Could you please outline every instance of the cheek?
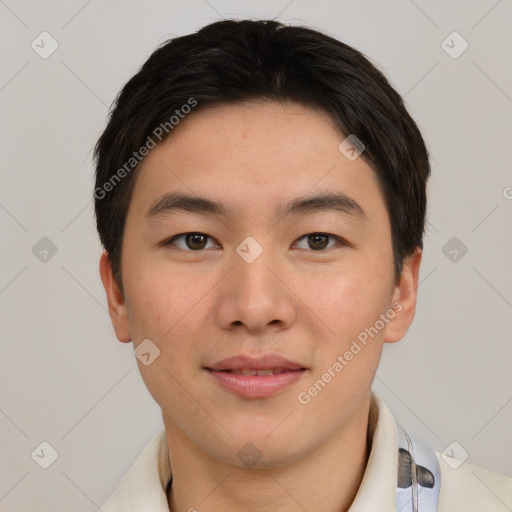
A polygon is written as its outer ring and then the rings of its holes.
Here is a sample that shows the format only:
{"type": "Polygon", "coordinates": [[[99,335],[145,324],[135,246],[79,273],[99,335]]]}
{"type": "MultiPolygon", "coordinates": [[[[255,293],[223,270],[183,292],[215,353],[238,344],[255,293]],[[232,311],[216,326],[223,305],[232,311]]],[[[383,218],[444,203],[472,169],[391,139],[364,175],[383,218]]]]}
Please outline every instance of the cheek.
{"type": "Polygon", "coordinates": [[[337,276],[327,276],[321,279],[317,278],[308,281],[308,294],[304,301],[305,306],[315,313],[319,323],[328,327],[327,332],[336,340],[336,344],[354,338],[360,331],[373,324],[389,305],[390,295],[389,275],[384,275],[376,269],[372,270],[366,268],[364,272],[356,271],[347,273],[339,272],[337,276]]]}
{"type": "Polygon", "coordinates": [[[135,343],[144,338],[159,340],[162,345],[167,345],[169,339],[174,338],[179,331],[187,328],[197,314],[201,301],[208,289],[206,284],[195,281],[191,287],[191,279],[182,273],[174,272],[171,267],[151,262],[130,266],[128,261],[127,266],[125,290],[127,299],[127,312],[135,343]]]}
{"type": "MultiPolygon", "coordinates": [[[[357,403],[361,398],[361,390],[369,389],[379,362],[382,350],[385,328],[379,320],[381,314],[385,312],[389,305],[389,274],[383,276],[382,269],[367,267],[362,271],[355,271],[335,279],[326,280],[315,285],[315,296],[311,298],[311,304],[315,305],[315,312],[322,322],[317,322],[317,326],[328,325],[330,329],[324,329],[324,334],[315,340],[318,357],[318,365],[308,384],[313,386],[320,380],[317,387],[328,381],[326,389],[319,394],[310,410],[333,410],[332,404],[339,400],[343,403],[357,403]]],[[[311,391],[316,393],[316,388],[311,391]]]]}
{"type": "MultiPolygon", "coordinates": [[[[199,365],[200,350],[196,345],[201,339],[199,335],[202,331],[197,321],[197,316],[206,314],[203,309],[206,305],[200,299],[206,294],[201,286],[191,287],[188,279],[178,275],[167,275],[163,269],[155,266],[140,267],[131,272],[125,287],[127,302],[127,311],[135,349],[144,340],[148,339],[157,346],[158,355],[150,365],[143,364],[142,360],[137,360],[138,368],[148,390],[154,399],[160,406],[170,410],[176,410],[180,408],[184,399],[184,383],[190,382],[192,375],[199,365]]],[[[194,403],[187,405],[187,410],[194,411],[194,403]]]]}

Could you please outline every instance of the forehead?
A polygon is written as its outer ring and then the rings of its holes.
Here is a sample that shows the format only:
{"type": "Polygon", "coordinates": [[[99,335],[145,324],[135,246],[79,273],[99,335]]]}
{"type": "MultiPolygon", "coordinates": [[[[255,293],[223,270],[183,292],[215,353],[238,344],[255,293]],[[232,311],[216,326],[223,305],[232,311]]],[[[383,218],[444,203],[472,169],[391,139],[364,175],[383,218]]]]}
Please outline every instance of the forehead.
{"type": "Polygon", "coordinates": [[[132,201],[134,207],[145,214],[158,197],[167,192],[180,191],[188,195],[213,196],[236,210],[245,211],[266,208],[274,210],[276,205],[300,196],[310,195],[320,191],[342,192],[357,201],[369,203],[369,209],[384,205],[375,173],[363,159],[350,160],[338,149],[345,136],[326,112],[289,101],[283,102],[258,100],[242,103],[200,108],[186,117],[174,128],[169,137],[153,149],[139,166],[137,182],[132,201]]]}

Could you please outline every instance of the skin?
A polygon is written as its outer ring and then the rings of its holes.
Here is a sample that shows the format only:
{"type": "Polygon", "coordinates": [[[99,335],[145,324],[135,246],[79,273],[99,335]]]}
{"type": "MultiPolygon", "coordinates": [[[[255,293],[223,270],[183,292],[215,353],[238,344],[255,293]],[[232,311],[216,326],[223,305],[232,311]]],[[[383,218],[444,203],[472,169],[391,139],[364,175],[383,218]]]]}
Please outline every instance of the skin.
{"type": "Polygon", "coordinates": [[[326,113],[292,102],[252,101],[241,104],[204,108],[189,115],[142,161],[126,221],[122,251],[123,295],[113,277],[107,254],[100,256],[100,272],[107,296],[110,315],[118,340],[137,346],[147,337],[162,351],[149,367],[137,362],[148,390],[162,409],[174,479],[168,494],[170,510],[182,512],[194,507],[202,512],[224,510],[338,512],[349,509],[362,479],[368,458],[367,433],[371,386],[384,344],[401,340],[414,318],[421,250],[406,258],[400,281],[395,283],[389,218],[375,173],[362,157],[350,162],[337,148],[345,137],[326,113]],[[235,354],[258,355],[267,352],[277,353],[308,368],[298,382],[268,398],[242,398],[218,386],[203,367],[235,354]],[[308,390],[365,329],[397,301],[402,309],[306,406],[296,396],[308,390]],[[348,195],[364,208],[365,220],[333,209],[274,218],[275,206],[302,196],[335,191],[348,195]],[[145,215],[164,192],[181,192],[222,202],[235,213],[229,217],[180,211],[149,220],[145,215]],[[249,265],[234,249],[249,235],[264,249],[260,256],[249,265]],[[187,232],[202,232],[210,237],[204,250],[191,250],[183,237],[166,246],[161,242],[187,232]],[[257,465],[248,468],[236,454],[249,442],[262,453],[257,465]],[[305,235],[319,232],[334,235],[325,249],[314,251],[305,235]]]}

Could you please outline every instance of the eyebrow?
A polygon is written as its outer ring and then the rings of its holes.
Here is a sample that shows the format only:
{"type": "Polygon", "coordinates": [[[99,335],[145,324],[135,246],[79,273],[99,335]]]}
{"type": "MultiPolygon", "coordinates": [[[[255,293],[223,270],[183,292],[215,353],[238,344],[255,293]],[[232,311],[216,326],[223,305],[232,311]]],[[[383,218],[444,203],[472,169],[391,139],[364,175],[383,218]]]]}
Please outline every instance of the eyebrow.
{"type": "MultiPolygon", "coordinates": [[[[350,197],[342,193],[324,193],[312,196],[307,196],[296,198],[285,204],[278,206],[275,211],[276,218],[281,218],[290,215],[297,215],[332,210],[363,220],[367,219],[365,211],[360,204],[350,197]]],[[[205,197],[193,196],[175,192],[165,194],[156,200],[145,216],[148,220],[158,217],[164,217],[175,212],[184,211],[202,215],[234,216],[235,212],[227,208],[224,204],[205,197]]]]}

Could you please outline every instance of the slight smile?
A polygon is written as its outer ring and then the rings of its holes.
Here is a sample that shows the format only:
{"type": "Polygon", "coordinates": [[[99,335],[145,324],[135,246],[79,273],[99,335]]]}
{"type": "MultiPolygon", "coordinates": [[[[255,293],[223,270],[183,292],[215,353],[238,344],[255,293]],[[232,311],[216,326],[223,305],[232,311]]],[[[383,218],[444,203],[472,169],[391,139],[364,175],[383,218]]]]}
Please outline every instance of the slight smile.
{"type": "Polygon", "coordinates": [[[250,398],[263,398],[272,396],[295,383],[309,370],[301,364],[290,361],[276,354],[265,354],[256,358],[244,355],[239,355],[224,359],[210,366],[203,367],[218,384],[239,396],[250,398]]]}

